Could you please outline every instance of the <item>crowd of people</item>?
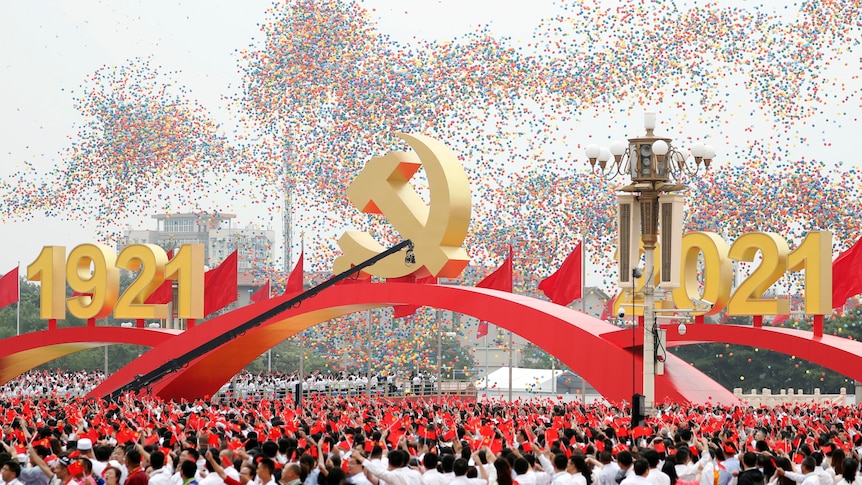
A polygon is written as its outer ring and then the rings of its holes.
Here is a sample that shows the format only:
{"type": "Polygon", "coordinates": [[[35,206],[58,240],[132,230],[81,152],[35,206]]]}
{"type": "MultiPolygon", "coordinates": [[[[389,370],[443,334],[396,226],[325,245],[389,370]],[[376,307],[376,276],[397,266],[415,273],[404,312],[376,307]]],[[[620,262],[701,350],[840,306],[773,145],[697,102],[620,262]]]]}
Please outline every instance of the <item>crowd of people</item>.
{"type": "MultiPolygon", "coordinates": [[[[757,485],[843,485],[856,483],[862,449],[862,407],[798,403],[774,408],[737,406],[661,404],[645,422],[632,426],[628,407],[623,404],[568,402],[551,399],[478,402],[450,396],[395,399],[378,396],[315,393],[307,395],[298,406],[291,399],[240,398],[166,402],[149,395],[128,394],[115,401],[99,401],[58,394],[36,397],[25,394],[1,397],[3,429],[0,485],[321,485],[757,485]]],[[[78,382],[93,383],[83,376],[78,382]]]]}
{"type": "MultiPolygon", "coordinates": [[[[255,373],[241,371],[232,379],[224,384],[219,391],[219,396],[258,397],[283,397],[294,392],[300,383],[304,393],[344,394],[348,395],[366,392],[370,389],[372,393],[391,396],[405,394],[432,394],[436,389],[436,375],[417,372],[406,373],[402,376],[395,373],[376,372],[370,375],[366,373],[336,372],[312,372],[307,374],[301,380],[298,373],[265,372],[255,373]]],[[[0,397],[39,397],[55,395],[81,397],[86,395],[104,380],[105,374],[101,371],[64,372],[57,370],[33,370],[16,377],[0,387],[0,397]]]]}

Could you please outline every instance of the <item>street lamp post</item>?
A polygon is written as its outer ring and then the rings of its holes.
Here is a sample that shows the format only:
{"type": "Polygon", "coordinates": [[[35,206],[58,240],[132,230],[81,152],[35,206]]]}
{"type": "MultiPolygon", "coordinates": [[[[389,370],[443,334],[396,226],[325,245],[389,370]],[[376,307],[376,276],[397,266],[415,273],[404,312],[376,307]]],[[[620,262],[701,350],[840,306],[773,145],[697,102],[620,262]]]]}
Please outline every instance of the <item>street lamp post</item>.
{"type": "MultiPolygon", "coordinates": [[[[690,148],[693,160],[673,145],[670,138],[655,136],[656,114],[649,111],[644,114],[645,135],[623,141],[614,141],[608,149],[591,144],[586,147],[586,154],[593,172],[607,180],[626,177],[630,178],[630,184],[615,189],[623,193],[618,195],[619,211],[619,269],[620,285],[633,283],[632,269],[637,266],[639,257],[638,242],[633,236],[639,230],[643,245],[645,264],[643,292],[644,303],[643,374],[643,392],[645,408],[653,408],[655,403],[655,376],[657,372],[657,346],[660,337],[656,327],[655,296],[655,250],[661,237],[662,261],[660,272],[660,285],[664,290],[679,286],[680,247],[682,234],[682,196],[675,193],[687,190],[687,186],[678,182],[683,178],[696,176],[701,167],[708,169],[715,154],[714,147],[697,143],[690,148]]],[[[660,373],[664,372],[662,363],[660,373]]]]}

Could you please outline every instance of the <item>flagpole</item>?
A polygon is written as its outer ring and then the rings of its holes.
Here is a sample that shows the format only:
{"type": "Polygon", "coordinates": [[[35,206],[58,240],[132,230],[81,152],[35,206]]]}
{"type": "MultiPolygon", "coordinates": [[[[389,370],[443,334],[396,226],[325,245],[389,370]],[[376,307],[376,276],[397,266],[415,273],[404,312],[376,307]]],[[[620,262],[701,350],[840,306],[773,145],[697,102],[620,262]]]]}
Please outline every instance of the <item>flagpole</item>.
{"type": "MultiPolygon", "coordinates": [[[[513,363],[513,332],[509,329],[509,339],[508,372],[509,387],[508,394],[508,399],[511,403],[513,399],[512,389],[513,385],[513,371],[512,367],[513,363]]],[[[509,249],[509,258],[512,259],[512,249],[510,244],[509,249]]],[[[514,269],[512,277],[514,281],[514,269]]],[[[513,293],[514,291],[514,283],[513,285],[513,293]]]]}
{"type": "Polygon", "coordinates": [[[508,399],[511,403],[513,399],[513,393],[512,389],[513,385],[513,372],[512,368],[513,362],[513,333],[510,329],[509,334],[509,342],[508,377],[509,382],[508,399]]]}
{"type": "Polygon", "coordinates": [[[16,273],[17,279],[16,283],[17,289],[17,320],[16,335],[20,335],[20,308],[21,304],[20,271],[20,261],[17,262],[16,273]]]}
{"type": "Polygon", "coordinates": [[[366,356],[368,360],[367,365],[367,381],[366,385],[368,398],[370,405],[371,393],[371,364],[372,360],[371,355],[371,351],[373,347],[371,338],[372,334],[371,328],[372,330],[373,308],[368,308],[368,316],[366,324],[367,339],[366,342],[367,349],[366,356]]]}
{"type": "Polygon", "coordinates": [[[582,313],[586,313],[586,295],[585,291],[586,285],[586,281],[585,277],[586,273],[586,261],[585,238],[585,234],[582,234],[581,241],[581,256],[580,254],[581,262],[581,293],[582,309],[582,313]]]}
{"type": "Polygon", "coordinates": [[[485,353],[485,387],[486,393],[489,386],[489,351],[488,347],[487,338],[488,333],[487,331],[483,337],[484,341],[485,353]]]}
{"type": "Polygon", "coordinates": [[[441,393],[440,384],[438,383],[442,382],[442,369],[441,365],[442,355],[442,340],[440,324],[442,311],[438,308],[436,311],[436,322],[437,344],[437,370],[436,368],[438,387],[436,395],[439,400],[441,393]]]}
{"type": "MultiPolygon", "coordinates": [[[[300,358],[299,361],[299,392],[298,390],[299,397],[295,399],[300,405],[301,408],[302,399],[304,392],[304,385],[305,381],[304,374],[304,360],[305,354],[304,333],[304,329],[299,335],[300,358]]],[[[301,234],[301,258],[304,258],[304,230],[301,234]]]]}
{"type": "MultiPolygon", "coordinates": [[[[271,299],[272,273],[269,273],[269,277],[266,283],[267,285],[267,300],[271,299]]],[[[268,360],[268,373],[271,374],[272,372],[272,347],[270,347],[267,354],[268,360]]],[[[273,394],[277,393],[274,389],[273,394]]]]}

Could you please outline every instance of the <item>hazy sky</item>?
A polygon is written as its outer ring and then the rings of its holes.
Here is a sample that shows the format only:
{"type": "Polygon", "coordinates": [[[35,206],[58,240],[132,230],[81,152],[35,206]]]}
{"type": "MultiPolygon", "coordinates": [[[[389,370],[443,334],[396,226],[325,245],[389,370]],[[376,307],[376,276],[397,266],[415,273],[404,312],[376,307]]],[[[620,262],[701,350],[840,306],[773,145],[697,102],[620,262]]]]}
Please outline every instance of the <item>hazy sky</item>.
{"type": "MultiPolygon", "coordinates": [[[[0,2],[0,127],[0,178],[8,175],[28,162],[41,170],[59,163],[61,150],[67,148],[83,120],[73,105],[73,93],[98,67],[124,64],[128,59],[151,57],[152,65],[179,72],[175,79],[189,88],[190,97],[199,101],[221,122],[230,123],[221,96],[236,91],[240,81],[237,51],[262,38],[258,25],[265,21],[270,0],[126,1],[60,1],[38,0],[31,2],[0,2]]],[[[495,32],[527,39],[536,23],[555,9],[550,2],[506,5],[503,16],[498,1],[408,1],[384,0],[365,2],[384,30],[397,40],[410,41],[413,37],[446,39],[474,30],[478,24],[490,24],[495,32]]],[[[68,248],[94,240],[92,228],[85,223],[37,217],[27,222],[3,225],[3,235],[15,234],[0,240],[0,273],[6,272],[20,261],[24,269],[44,245],[63,244],[68,248]]]]}
{"type": "MultiPolygon", "coordinates": [[[[83,120],[73,106],[73,93],[94,70],[106,65],[118,65],[137,57],[151,57],[153,65],[179,72],[176,80],[189,88],[190,97],[199,101],[221,122],[231,123],[221,96],[236,92],[240,82],[238,51],[263,38],[257,25],[265,21],[269,0],[129,1],[63,1],[38,0],[27,2],[0,2],[0,118],[0,179],[29,163],[42,170],[55,165],[83,120]]],[[[409,42],[414,36],[427,39],[448,39],[474,30],[477,25],[488,24],[494,34],[510,36],[514,42],[528,41],[536,24],[560,11],[554,1],[513,2],[456,0],[370,0],[363,3],[379,21],[379,29],[401,42],[409,42]]],[[[60,244],[70,247],[94,240],[93,229],[85,223],[36,217],[29,221],[4,225],[0,246],[0,274],[21,263],[23,269],[35,258],[43,245],[60,244]]],[[[829,128],[828,145],[801,146],[798,156],[855,163],[850,145],[859,134],[860,123],[857,118],[829,128]]],[[[763,2],[782,12],[786,2],[763,2]]],[[[599,119],[595,129],[601,133],[604,120],[599,119]]],[[[810,121],[828,123],[828,113],[822,118],[810,121]]],[[[822,132],[822,127],[815,128],[812,137],[822,132]]],[[[742,105],[740,117],[750,110],[742,105]]]]}

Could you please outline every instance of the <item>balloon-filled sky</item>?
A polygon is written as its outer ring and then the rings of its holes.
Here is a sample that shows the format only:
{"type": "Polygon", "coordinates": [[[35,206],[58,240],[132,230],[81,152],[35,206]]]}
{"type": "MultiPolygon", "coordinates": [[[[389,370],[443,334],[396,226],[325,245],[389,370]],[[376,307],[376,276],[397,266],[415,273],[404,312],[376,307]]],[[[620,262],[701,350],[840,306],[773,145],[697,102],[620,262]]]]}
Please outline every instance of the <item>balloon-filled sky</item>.
{"type": "MultiPolygon", "coordinates": [[[[283,187],[293,190],[294,259],[303,233],[307,267],[327,271],[337,250],[335,241],[344,229],[363,229],[390,243],[398,239],[382,218],[359,214],[344,197],[344,189],[369,158],[407,147],[394,135],[398,131],[424,133],[445,141],[462,158],[472,183],[475,208],[466,247],[476,265],[489,268],[501,263],[506,244],[515,248],[515,269],[523,275],[548,275],[583,236],[590,259],[586,283],[610,290],[614,283],[614,188],[624,180],[605,181],[589,172],[583,147],[643,135],[642,114],[646,108],[658,111],[658,131],[683,150],[700,140],[716,147],[717,157],[709,173],[688,177],[686,229],[718,231],[730,239],[749,231],[777,231],[795,245],[808,230],[833,230],[835,254],[859,238],[860,176],[853,143],[861,129],[860,1],[747,2],[611,1],[508,2],[408,1],[295,0],[278,2],[148,2],[139,4],[39,2],[0,6],[0,41],[4,47],[0,101],[0,216],[6,236],[0,242],[0,272],[34,260],[41,245],[112,241],[127,227],[155,228],[151,214],[195,211],[236,213],[239,224],[270,228],[280,234],[283,187]]],[[[275,248],[275,260],[261,262],[261,267],[282,269],[281,248],[275,248]]]]}

